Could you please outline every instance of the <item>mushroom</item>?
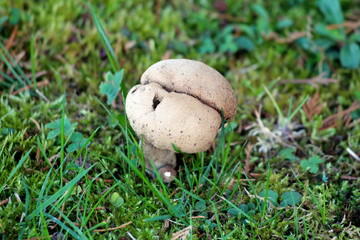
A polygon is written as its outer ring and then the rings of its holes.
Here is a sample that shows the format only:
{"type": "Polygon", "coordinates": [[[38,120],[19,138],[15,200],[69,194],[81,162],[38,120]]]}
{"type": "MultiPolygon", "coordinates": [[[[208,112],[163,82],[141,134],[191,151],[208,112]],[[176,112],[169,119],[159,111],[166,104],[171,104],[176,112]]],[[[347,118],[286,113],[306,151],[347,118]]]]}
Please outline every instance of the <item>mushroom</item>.
{"type": "Polygon", "coordinates": [[[171,182],[176,175],[176,159],[173,144],[182,152],[189,153],[195,153],[208,150],[212,144],[221,125],[222,114],[227,121],[234,117],[237,107],[235,95],[228,81],[216,70],[201,62],[187,59],[170,59],[158,62],[149,67],[142,75],[139,85],[134,86],[129,92],[126,99],[126,114],[133,129],[141,140],[147,169],[153,169],[151,160],[165,182],[171,182]]]}

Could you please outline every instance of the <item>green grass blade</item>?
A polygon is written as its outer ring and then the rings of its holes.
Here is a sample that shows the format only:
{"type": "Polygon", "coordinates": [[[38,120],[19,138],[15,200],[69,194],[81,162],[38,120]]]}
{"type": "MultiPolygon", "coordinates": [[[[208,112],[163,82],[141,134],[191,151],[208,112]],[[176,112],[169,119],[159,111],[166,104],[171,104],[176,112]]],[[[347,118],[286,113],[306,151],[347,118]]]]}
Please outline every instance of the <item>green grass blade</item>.
{"type": "Polygon", "coordinates": [[[263,86],[266,92],[274,106],[277,112],[279,117],[280,117],[281,124],[284,126],[285,124],[285,119],[281,110],[280,109],[280,108],[272,95],[268,89],[264,84],[263,86]]]}
{"type": "Polygon", "coordinates": [[[302,101],[300,104],[293,112],[288,118],[289,123],[290,122],[292,118],[296,115],[299,110],[300,112],[300,110],[307,101],[309,97],[308,94],[302,101]]]}
{"type": "Polygon", "coordinates": [[[4,188],[5,187],[7,182],[11,179],[12,179],[15,174],[27,159],[29,155],[33,148],[31,148],[20,160],[16,166],[11,172],[9,176],[2,186],[0,188],[0,194],[4,188]]]}
{"type": "Polygon", "coordinates": [[[265,189],[265,193],[263,205],[261,212],[261,221],[265,220],[265,216],[268,204],[268,194],[270,182],[270,178],[271,174],[270,169],[270,164],[268,164],[268,170],[266,184],[265,189]]]}
{"type": "MultiPolygon", "coordinates": [[[[73,229],[68,228],[66,224],[62,222],[58,225],[60,226],[64,229],[68,231],[69,229],[69,233],[73,236],[79,237],[81,238],[76,238],[83,240],[88,239],[83,233],[81,229],[76,226],[63,212],[56,208],[53,209],[65,220],[65,222],[73,229]],[[71,233],[70,230],[72,231],[72,229],[76,232],[71,233]],[[74,233],[76,234],[73,234],[74,233]]],[[[46,212],[45,215],[47,214],[46,212]]],[[[47,215],[50,216],[52,215],[47,215]]]]}
{"type": "MultiPolygon", "coordinates": [[[[60,158],[60,178],[61,186],[63,186],[63,165],[65,157],[65,119],[65,111],[66,97],[64,92],[64,97],[62,103],[62,107],[61,124],[60,141],[61,141],[60,158]]],[[[70,138],[71,137],[67,138],[70,139],[70,138]]]]}
{"type": "Polygon", "coordinates": [[[130,167],[135,173],[135,174],[139,176],[146,185],[146,186],[150,188],[153,193],[166,205],[171,213],[172,214],[181,220],[184,224],[188,225],[188,221],[184,218],[175,210],[173,206],[170,202],[166,196],[150,183],[146,176],[123,154],[123,156],[122,156],[127,163],[130,167]]]}
{"type": "Polygon", "coordinates": [[[39,195],[37,199],[37,203],[36,207],[39,207],[41,203],[44,196],[45,190],[49,180],[50,176],[50,173],[51,175],[53,169],[53,165],[52,165],[46,176],[41,188],[39,195]]]}
{"type": "Polygon", "coordinates": [[[96,165],[92,165],[91,167],[86,170],[85,170],[79,174],[73,179],[55,193],[51,196],[33,211],[30,215],[26,217],[27,220],[31,220],[47,207],[50,205],[69,190],[71,188],[83,177],[96,165]]]}
{"type": "Polygon", "coordinates": [[[36,75],[35,66],[35,52],[34,48],[35,42],[35,38],[32,34],[30,41],[30,54],[31,64],[32,76],[32,80],[34,88],[35,89],[37,89],[36,75]]]}
{"type": "Polygon", "coordinates": [[[0,46],[2,50],[2,57],[5,63],[13,74],[17,78],[18,82],[22,83],[25,87],[27,84],[31,84],[31,81],[27,78],[25,74],[16,61],[11,55],[2,43],[0,41],[0,46]],[[7,60],[9,59],[10,61],[7,60]],[[21,75],[22,77],[19,76],[21,75]]]}
{"type": "MultiPolygon", "coordinates": [[[[24,177],[22,177],[21,181],[24,189],[25,191],[25,208],[24,213],[26,217],[27,214],[29,209],[30,203],[30,197],[29,188],[25,182],[24,177]]],[[[18,239],[23,239],[23,235],[27,226],[27,223],[23,221],[21,230],[20,230],[18,239]]]]}
{"type": "Polygon", "coordinates": [[[84,235],[79,235],[76,233],[71,229],[64,223],[57,218],[47,213],[44,213],[45,216],[57,224],[62,228],[66,230],[74,239],[80,239],[78,240],[89,239],[84,235]]]}
{"type": "Polygon", "coordinates": [[[16,83],[15,82],[12,78],[5,73],[0,71],[0,76],[1,76],[6,80],[10,82],[2,81],[0,81],[0,85],[1,84],[9,88],[13,85],[12,84],[16,83]]]}
{"type": "MultiPolygon", "coordinates": [[[[20,77],[12,66],[11,64],[6,58],[2,51],[0,51],[0,54],[1,52],[0,58],[5,64],[9,69],[10,71],[14,76],[17,81],[18,82],[22,85],[20,86],[26,86],[26,82],[20,77]]],[[[0,46],[3,47],[1,44],[0,46]]]]}
{"type": "Polygon", "coordinates": [[[114,72],[115,72],[119,71],[121,68],[117,58],[115,52],[112,47],[108,38],[100,21],[96,14],[96,12],[90,2],[89,4],[90,12],[94,21],[96,27],[101,41],[104,47],[107,54],[108,58],[111,63],[114,72]]]}

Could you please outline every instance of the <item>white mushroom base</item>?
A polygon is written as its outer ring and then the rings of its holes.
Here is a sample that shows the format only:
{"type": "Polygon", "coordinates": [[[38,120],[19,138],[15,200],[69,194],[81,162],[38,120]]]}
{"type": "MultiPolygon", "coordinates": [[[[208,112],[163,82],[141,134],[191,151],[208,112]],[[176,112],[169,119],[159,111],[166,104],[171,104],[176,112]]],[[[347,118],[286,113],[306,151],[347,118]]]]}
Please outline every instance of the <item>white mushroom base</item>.
{"type": "Polygon", "coordinates": [[[155,177],[153,165],[159,173],[162,178],[164,182],[169,182],[173,181],[173,177],[176,177],[176,170],[175,172],[176,164],[176,159],[175,152],[174,152],[170,150],[165,150],[159,149],[148,143],[142,140],[141,144],[143,148],[144,157],[146,161],[146,166],[148,174],[152,176],[153,177],[155,177]]]}

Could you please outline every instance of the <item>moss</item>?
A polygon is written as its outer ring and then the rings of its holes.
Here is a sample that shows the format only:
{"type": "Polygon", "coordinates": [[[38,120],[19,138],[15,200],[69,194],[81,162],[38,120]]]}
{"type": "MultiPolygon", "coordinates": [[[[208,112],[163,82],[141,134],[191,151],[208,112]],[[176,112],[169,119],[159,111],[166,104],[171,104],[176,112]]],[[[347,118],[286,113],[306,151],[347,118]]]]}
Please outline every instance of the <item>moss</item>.
{"type": "MultiPolygon", "coordinates": [[[[328,58],[322,53],[313,54],[305,51],[296,42],[281,43],[261,37],[257,23],[259,17],[247,2],[216,1],[228,6],[222,14],[221,7],[207,1],[193,2],[106,1],[92,1],[121,65],[125,71],[124,79],[126,88],[133,86],[147,67],[164,57],[196,59],[205,62],[219,71],[229,80],[238,97],[238,113],[230,128],[226,128],[225,145],[221,145],[222,135],[217,139],[218,147],[195,155],[179,154],[179,181],[164,186],[157,180],[144,177],[143,157],[135,136],[124,120],[124,107],[120,96],[104,109],[106,98],[99,92],[99,85],[104,79],[104,74],[112,69],[86,4],[82,2],[49,0],[45,1],[5,1],[0,10],[1,16],[10,16],[12,7],[20,10],[17,33],[9,50],[12,56],[17,56],[25,73],[46,71],[36,80],[49,82],[39,89],[50,101],[45,103],[34,91],[27,91],[14,95],[10,87],[0,85],[0,221],[0,236],[11,239],[56,236],[70,239],[81,234],[90,239],[128,239],[130,234],[138,239],[170,239],[173,234],[191,225],[193,239],[221,238],[236,239],[322,239],[326,238],[355,239],[359,228],[359,164],[345,149],[349,148],[359,155],[360,130],[357,111],[352,114],[354,126],[348,126],[341,120],[333,135],[314,138],[318,122],[359,101],[360,71],[341,68],[339,60],[328,58]],[[273,131],[279,127],[276,107],[264,90],[265,84],[268,88],[283,114],[293,111],[307,95],[312,96],[318,91],[323,109],[312,119],[307,119],[303,109],[292,119],[292,123],[299,123],[305,126],[305,135],[289,144],[297,143],[295,155],[299,160],[292,162],[279,156],[279,152],[285,147],[279,144],[266,153],[260,153],[254,148],[247,152],[258,141],[256,136],[249,136],[249,125],[257,123],[254,110],[262,106],[260,117],[264,126],[273,131]],[[66,149],[71,140],[70,136],[47,139],[48,130],[44,125],[61,118],[63,111],[70,120],[78,123],[75,130],[87,138],[95,133],[89,146],[69,154],[66,149]],[[302,195],[301,202],[294,207],[265,206],[257,195],[266,188],[281,194],[288,191],[296,191],[302,195]],[[221,50],[222,39],[243,36],[252,37],[240,26],[247,26],[255,31],[254,50],[249,52],[238,49],[234,52],[221,50]],[[282,81],[297,79],[307,79],[317,76],[324,71],[339,81],[326,85],[315,86],[282,81]],[[316,174],[311,174],[300,167],[300,161],[314,154],[318,154],[325,160],[316,174]],[[255,207],[245,215],[233,217],[228,210],[242,204],[251,204],[255,207]],[[214,51],[200,52],[207,36],[214,41],[214,51]],[[115,191],[125,201],[119,206],[113,205],[110,198],[115,191]],[[30,42],[33,35],[34,39],[35,65],[31,64],[30,42]],[[226,27],[231,25],[233,30],[225,37],[221,35],[226,27]],[[70,182],[85,172],[89,171],[72,186],[70,182]],[[199,211],[197,202],[203,202],[206,208],[199,211]],[[33,211],[40,211],[33,218],[29,217],[33,211]],[[29,157],[21,161],[30,148],[29,157]],[[115,228],[130,222],[125,228],[115,228]],[[156,217],[169,220],[150,220],[156,217]],[[62,105],[63,93],[66,105],[62,105]],[[95,229],[106,229],[96,233],[95,229]]],[[[256,1],[269,15],[270,28],[283,38],[294,32],[307,31],[313,24],[325,21],[314,2],[289,0],[270,2],[256,1]],[[291,18],[295,24],[286,29],[275,30],[277,20],[283,17],[291,18]]],[[[16,26],[6,20],[0,27],[0,41],[6,44],[16,26]]],[[[349,18],[359,10],[351,0],[341,2],[344,15],[349,18]]],[[[14,77],[6,65],[0,61],[0,71],[14,77]]]]}

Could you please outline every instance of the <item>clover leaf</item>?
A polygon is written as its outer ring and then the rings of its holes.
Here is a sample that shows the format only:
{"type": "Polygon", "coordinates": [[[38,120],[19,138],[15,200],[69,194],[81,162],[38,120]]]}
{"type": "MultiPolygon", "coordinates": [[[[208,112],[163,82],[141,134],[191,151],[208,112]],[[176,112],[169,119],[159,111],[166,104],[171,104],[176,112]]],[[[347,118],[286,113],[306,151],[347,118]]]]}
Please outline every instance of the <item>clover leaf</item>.
{"type": "Polygon", "coordinates": [[[315,155],[306,160],[301,160],[300,164],[302,168],[306,171],[307,170],[314,174],[318,173],[319,169],[319,164],[321,164],[324,160],[320,157],[317,155],[315,155]]]}
{"type": "Polygon", "coordinates": [[[294,205],[300,202],[302,197],[303,196],[299,193],[295,191],[290,191],[282,194],[281,197],[283,200],[280,204],[280,206],[284,207],[290,205],[294,205]]]}
{"type": "Polygon", "coordinates": [[[112,72],[107,72],[105,76],[105,82],[102,82],[100,85],[100,93],[107,96],[107,104],[110,105],[115,99],[121,88],[121,83],[123,79],[124,69],[122,69],[114,74],[110,73],[112,72]]]}
{"type": "MultiPolygon", "coordinates": [[[[267,195],[267,199],[271,201],[272,203],[276,204],[277,202],[278,197],[278,193],[272,190],[268,190],[267,195]]],[[[263,191],[259,193],[259,196],[264,198],[266,194],[266,190],[263,190],[263,191]]]]}
{"type": "Polygon", "coordinates": [[[283,157],[283,158],[291,161],[292,162],[296,161],[299,159],[295,156],[294,152],[295,154],[295,149],[293,148],[286,148],[282,150],[277,154],[282,157],[283,157]]]}
{"type": "MultiPolygon", "coordinates": [[[[49,132],[47,138],[48,140],[53,139],[61,133],[62,127],[62,119],[58,119],[45,125],[46,128],[53,129],[53,130],[49,132]]],[[[69,119],[65,117],[64,120],[64,132],[65,136],[69,136],[74,130],[77,125],[77,123],[71,123],[69,119]]]]}
{"type": "Polygon", "coordinates": [[[87,138],[84,138],[80,132],[76,132],[74,133],[73,133],[70,139],[71,139],[72,143],[67,147],[67,151],[69,152],[73,152],[80,148],[88,146],[90,143],[87,138]]]}

